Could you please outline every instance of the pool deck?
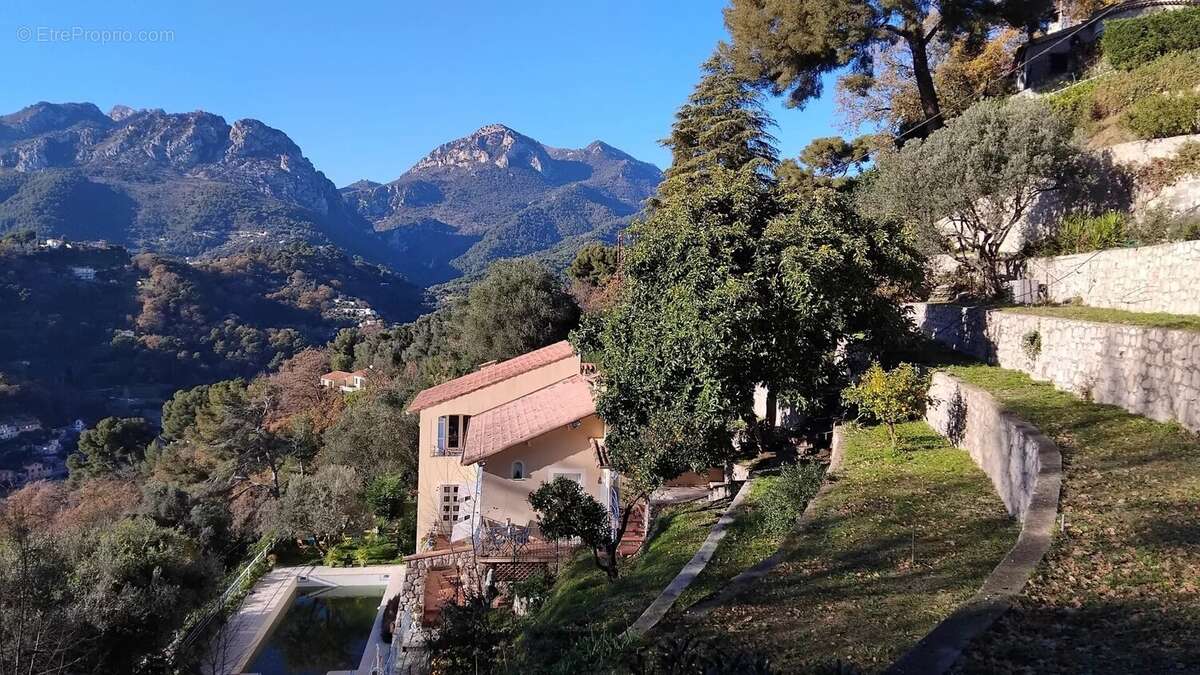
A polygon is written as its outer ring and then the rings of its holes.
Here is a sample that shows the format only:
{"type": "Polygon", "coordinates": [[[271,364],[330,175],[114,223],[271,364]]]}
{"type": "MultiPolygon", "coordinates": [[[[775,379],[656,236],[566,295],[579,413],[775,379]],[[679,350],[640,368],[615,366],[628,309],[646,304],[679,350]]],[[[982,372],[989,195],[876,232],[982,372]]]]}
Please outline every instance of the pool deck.
{"type": "Polygon", "coordinates": [[[210,661],[223,664],[218,670],[222,675],[242,673],[255,655],[256,648],[286,609],[298,586],[341,586],[386,585],[372,629],[371,639],[364,652],[357,671],[334,671],[341,675],[369,675],[378,651],[386,656],[389,647],[378,638],[383,607],[389,599],[399,593],[404,573],[404,565],[382,565],[368,567],[336,568],[320,566],[281,567],[268,572],[259,580],[222,631],[222,635],[214,643],[213,649],[222,653],[211,656],[210,661]],[[381,583],[386,574],[386,584],[381,583]]]}

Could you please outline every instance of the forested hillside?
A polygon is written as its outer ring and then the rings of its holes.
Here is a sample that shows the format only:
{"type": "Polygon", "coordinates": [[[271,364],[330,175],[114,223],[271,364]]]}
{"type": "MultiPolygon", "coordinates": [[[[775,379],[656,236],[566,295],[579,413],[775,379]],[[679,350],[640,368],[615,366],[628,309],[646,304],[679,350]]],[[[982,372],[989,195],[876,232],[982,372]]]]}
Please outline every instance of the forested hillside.
{"type": "Polygon", "coordinates": [[[250,376],[274,366],[306,346],[325,343],[338,329],[373,317],[389,321],[409,321],[422,312],[421,293],[394,273],[347,257],[334,247],[295,244],[277,251],[254,247],[231,256],[193,264],[154,254],[132,255],[123,248],[76,245],[54,249],[40,248],[34,240],[7,237],[0,253],[0,370],[5,386],[0,395],[0,414],[28,413],[55,422],[114,414],[152,414],[176,389],[230,377],[250,376]]]}

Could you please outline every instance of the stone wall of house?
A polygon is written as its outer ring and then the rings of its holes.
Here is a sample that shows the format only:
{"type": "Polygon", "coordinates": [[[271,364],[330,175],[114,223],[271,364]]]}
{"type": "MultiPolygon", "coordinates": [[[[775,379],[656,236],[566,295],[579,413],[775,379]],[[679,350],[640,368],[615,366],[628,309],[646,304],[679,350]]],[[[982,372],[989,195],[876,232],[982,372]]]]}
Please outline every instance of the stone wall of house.
{"type": "Polygon", "coordinates": [[[1049,441],[1035,428],[1011,414],[1003,411],[989,393],[944,373],[934,373],[930,390],[932,403],[927,407],[926,421],[936,430],[957,446],[967,450],[975,463],[989,476],[995,491],[1002,499],[1010,515],[1023,520],[1033,498],[1042,464],[1042,453],[1049,441]]]}
{"type": "Polygon", "coordinates": [[[956,305],[919,303],[912,305],[917,326],[928,336],[960,352],[1005,368],[1023,371],[1040,380],[1052,382],[1057,387],[1101,403],[1117,405],[1133,413],[1161,421],[1176,421],[1193,430],[1200,430],[1200,333],[1194,332],[1061,319],[956,305]],[[1035,333],[1040,341],[1040,350],[1031,350],[1023,342],[1035,333]]]}
{"type": "Polygon", "coordinates": [[[1146,312],[1164,312],[1178,314],[1200,314],[1200,240],[1143,247],[1032,259],[1027,263],[1027,275],[1045,286],[1048,301],[1062,303],[1078,297],[1087,306],[1146,312]]]}

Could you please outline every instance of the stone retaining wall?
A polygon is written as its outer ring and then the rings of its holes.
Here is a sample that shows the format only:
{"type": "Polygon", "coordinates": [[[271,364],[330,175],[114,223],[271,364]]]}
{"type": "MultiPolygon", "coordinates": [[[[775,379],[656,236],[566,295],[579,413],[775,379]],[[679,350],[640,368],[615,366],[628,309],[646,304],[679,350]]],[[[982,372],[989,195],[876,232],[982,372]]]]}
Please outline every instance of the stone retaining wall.
{"type": "Polygon", "coordinates": [[[956,445],[967,450],[977,465],[989,476],[996,491],[1008,508],[1023,524],[1017,542],[992,572],[975,595],[940,623],[888,669],[887,675],[939,675],[950,670],[970,642],[985,632],[1009,607],[1013,599],[1023,588],[1052,543],[1062,480],[1062,458],[1057,446],[1027,422],[1004,410],[989,393],[944,373],[935,373],[930,391],[935,403],[928,407],[926,418],[930,425],[956,445]]]}
{"type": "Polygon", "coordinates": [[[919,303],[912,305],[917,325],[926,335],[955,350],[1005,368],[1026,372],[1036,379],[1052,382],[1056,387],[1098,402],[1117,405],[1131,412],[1160,421],[1176,421],[1193,430],[1200,430],[1200,333],[1195,332],[1062,319],[956,305],[919,303]],[[1024,341],[1035,334],[1040,341],[1040,350],[1028,350],[1024,341]]]}
{"type": "Polygon", "coordinates": [[[1045,286],[1049,301],[1063,304],[1079,297],[1085,305],[1145,312],[1163,312],[1177,314],[1200,314],[1200,240],[1151,246],[1033,259],[1027,262],[1027,275],[1045,286]]]}
{"type": "Polygon", "coordinates": [[[927,408],[926,419],[930,426],[958,447],[967,450],[975,464],[987,474],[997,495],[1002,499],[1010,515],[1023,520],[1032,499],[1040,467],[1040,445],[1034,434],[1028,433],[1028,426],[1003,413],[988,393],[963,383],[944,373],[934,373],[929,391],[932,402],[927,408]]]}

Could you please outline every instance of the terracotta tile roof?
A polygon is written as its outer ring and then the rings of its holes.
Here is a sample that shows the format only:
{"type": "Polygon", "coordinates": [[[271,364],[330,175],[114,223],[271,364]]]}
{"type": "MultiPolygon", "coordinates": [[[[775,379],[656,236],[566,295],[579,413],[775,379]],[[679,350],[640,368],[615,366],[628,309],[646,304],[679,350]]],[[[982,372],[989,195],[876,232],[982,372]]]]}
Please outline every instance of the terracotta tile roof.
{"type": "Polygon", "coordinates": [[[339,371],[332,371],[321,376],[321,379],[336,380],[344,380],[349,378],[352,374],[347,372],[338,370],[339,371]]]}
{"type": "Polygon", "coordinates": [[[575,352],[569,342],[561,341],[548,346],[493,365],[489,365],[469,374],[421,391],[408,407],[408,412],[416,412],[516,376],[573,356],[575,352]]]}
{"type": "Polygon", "coordinates": [[[584,418],[595,413],[595,405],[590,386],[582,376],[575,375],[566,379],[472,417],[461,462],[465,465],[473,464],[503,450],[584,418]]]}

